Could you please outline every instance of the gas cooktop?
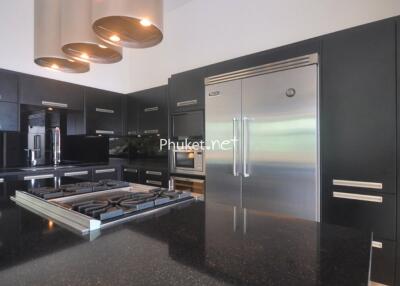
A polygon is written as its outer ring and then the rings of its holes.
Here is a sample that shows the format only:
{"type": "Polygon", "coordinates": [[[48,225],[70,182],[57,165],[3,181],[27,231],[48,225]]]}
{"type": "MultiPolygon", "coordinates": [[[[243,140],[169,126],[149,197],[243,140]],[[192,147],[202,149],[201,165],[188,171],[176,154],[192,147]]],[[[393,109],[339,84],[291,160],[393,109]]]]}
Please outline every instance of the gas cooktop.
{"type": "Polygon", "coordinates": [[[112,180],[101,180],[98,182],[83,182],[71,184],[60,185],[56,187],[45,187],[29,188],[28,192],[34,195],[47,200],[52,199],[69,196],[81,194],[101,191],[120,188],[129,187],[129,183],[127,182],[112,180]]]}

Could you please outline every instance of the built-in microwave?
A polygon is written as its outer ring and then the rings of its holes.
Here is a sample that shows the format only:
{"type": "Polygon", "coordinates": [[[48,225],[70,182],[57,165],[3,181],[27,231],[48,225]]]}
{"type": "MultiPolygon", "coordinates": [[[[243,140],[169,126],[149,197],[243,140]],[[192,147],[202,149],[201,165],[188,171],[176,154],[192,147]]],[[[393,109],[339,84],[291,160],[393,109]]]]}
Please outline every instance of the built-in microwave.
{"type": "Polygon", "coordinates": [[[205,175],[205,169],[204,150],[197,148],[192,148],[186,147],[184,148],[176,147],[171,149],[170,156],[170,172],[172,173],[179,174],[198,175],[202,176],[205,175]]]}

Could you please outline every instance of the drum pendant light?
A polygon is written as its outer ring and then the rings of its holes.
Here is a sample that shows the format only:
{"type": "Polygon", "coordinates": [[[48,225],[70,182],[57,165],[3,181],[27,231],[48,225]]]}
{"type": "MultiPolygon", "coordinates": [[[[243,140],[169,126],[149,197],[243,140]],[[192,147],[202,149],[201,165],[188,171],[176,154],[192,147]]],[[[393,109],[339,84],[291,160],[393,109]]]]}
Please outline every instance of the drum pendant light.
{"type": "Polygon", "coordinates": [[[61,49],[60,24],[61,26],[61,5],[60,0],[35,0],[34,13],[35,38],[34,59],[35,63],[43,67],[64,72],[77,73],[81,73],[89,71],[89,64],[69,59],[64,55],[61,49]]]}
{"type": "Polygon", "coordinates": [[[145,48],[157,45],[163,40],[163,0],[92,0],[93,18],[93,31],[103,40],[114,45],[132,48],[145,48]]]}
{"type": "Polygon", "coordinates": [[[108,44],[100,40],[94,33],[92,29],[92,0],[62,0],[61,33],[62,49],[65,54],[75,59],[86,62],[101,63],[115,63],[121,61],[122,57],[122,49],[123,48],[108,44]]]}

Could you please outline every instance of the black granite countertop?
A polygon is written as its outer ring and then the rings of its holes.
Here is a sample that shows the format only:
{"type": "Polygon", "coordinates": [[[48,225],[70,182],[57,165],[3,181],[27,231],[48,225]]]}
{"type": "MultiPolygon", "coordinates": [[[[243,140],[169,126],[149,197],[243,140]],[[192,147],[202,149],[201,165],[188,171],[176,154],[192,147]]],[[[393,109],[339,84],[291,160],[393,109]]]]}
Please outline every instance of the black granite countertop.
{"type": "MultiPolygon", "coordinates": [[[[0,199],[0,286],[31,285],[242,285],[294,285],[298,286],[331,285],[346,286],[367,285],[369,267],[370,235],[346,228],[273,216],[263,213],[248,211],[246,226],[234,229],[228,206],[214,205],[201,202],[194,202],[188,206],[168,210],[140,220],[128,222],[102,231],[98,234],[83,237],[17,206],[8,198],[15,190],[30,187],[26,181],[2,184],[0,199]]],[[[43,180],[41,185],[51,185],[55,180],[43,180]]]]}

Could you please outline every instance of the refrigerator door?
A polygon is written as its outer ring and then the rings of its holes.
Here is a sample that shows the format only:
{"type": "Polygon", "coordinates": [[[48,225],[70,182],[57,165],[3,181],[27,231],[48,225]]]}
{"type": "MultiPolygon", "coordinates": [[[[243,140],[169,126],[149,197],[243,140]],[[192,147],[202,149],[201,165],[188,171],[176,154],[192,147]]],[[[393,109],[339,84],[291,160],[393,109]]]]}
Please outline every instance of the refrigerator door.
{"type": "Polygon", "coordinates": [[[241,80],[238,80],[206,86],[205,112],[206,126],[206,138],[207,148],[205,153],[206,167],[206,185],[205,198],[206,202],[219,203],[226,205],[240,207],[241,201],[240,150],[241,147],[239,142],[241,127],[241,80]],[[235,142],[233,140],[235,136],[239,140],[235,142]]]}
{"type": "Polygon", "coordinates": [[[242,187],[244,208],[261,211],[275,215],[319,221],[319,201],[318,164],[319,160],[318,151],[318,69],[316,64],[307,66],[243,79],[242,85],[243,137],[243,183],[242,187]]]}

